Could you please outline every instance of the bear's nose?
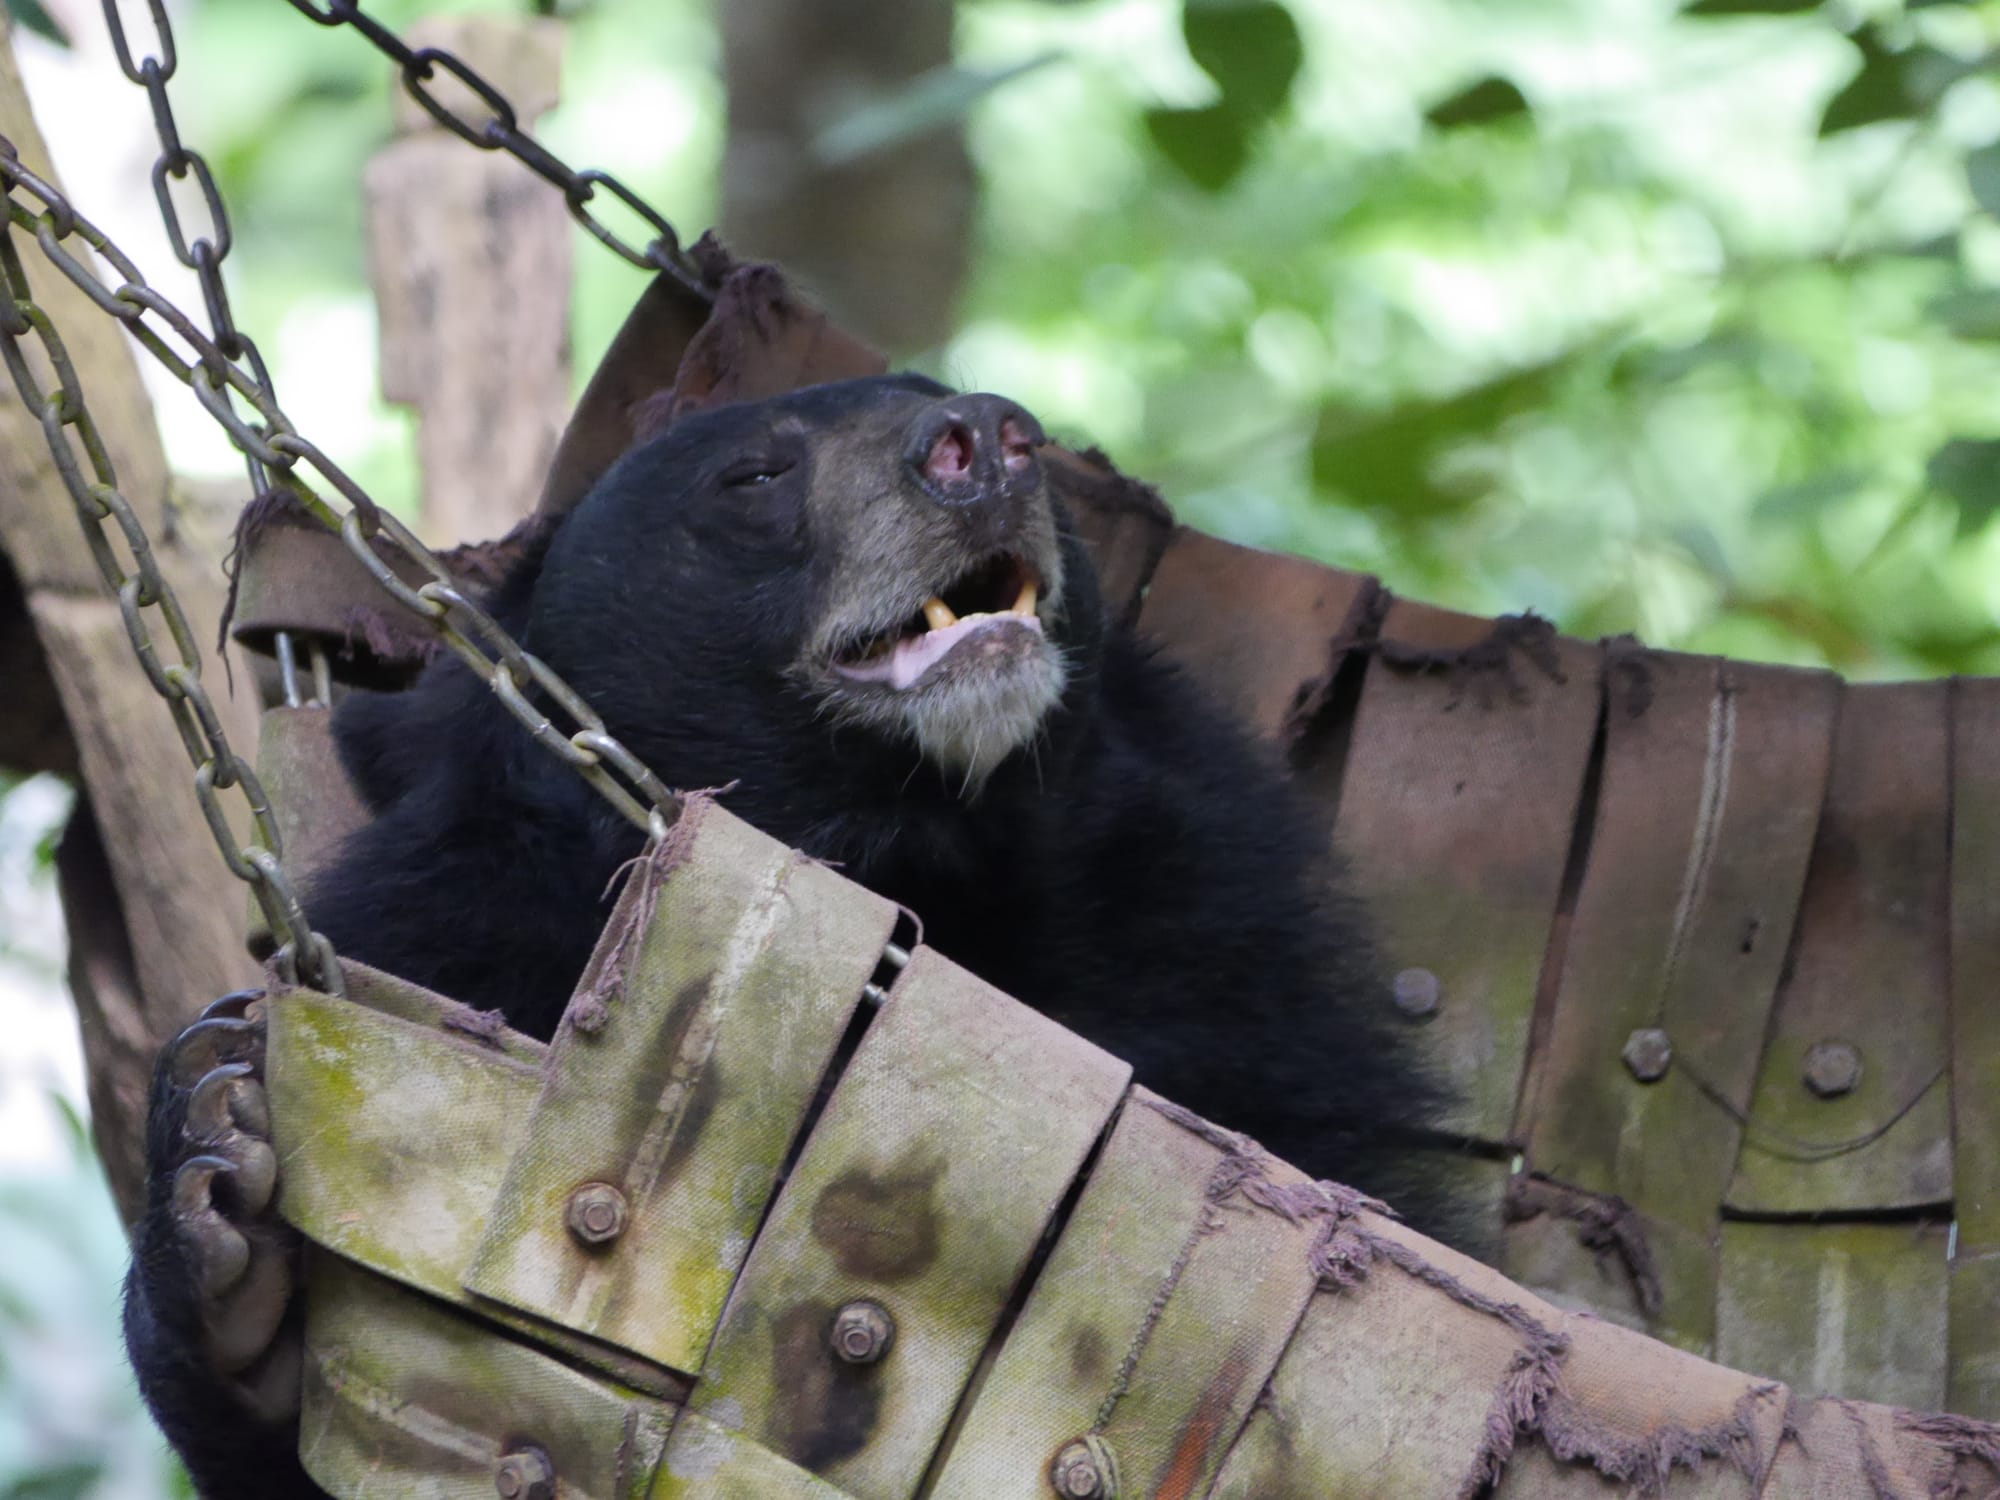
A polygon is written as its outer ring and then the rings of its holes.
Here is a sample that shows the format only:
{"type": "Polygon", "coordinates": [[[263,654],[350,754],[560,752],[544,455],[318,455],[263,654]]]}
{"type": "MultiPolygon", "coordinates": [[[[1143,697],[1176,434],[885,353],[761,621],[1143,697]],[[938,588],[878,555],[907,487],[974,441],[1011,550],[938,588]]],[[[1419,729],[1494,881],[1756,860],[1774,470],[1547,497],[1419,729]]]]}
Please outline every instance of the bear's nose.
{"type": "Polygon", "coordinates": [[[904,455],[923,488],[940,504],[972,507],[1031,487],[1040,474],[1034,449],[1046,440],[1038,421],[1019,405],[999,396],[981,393],[953,398],[925,411],[913,425],[904,455]]]}

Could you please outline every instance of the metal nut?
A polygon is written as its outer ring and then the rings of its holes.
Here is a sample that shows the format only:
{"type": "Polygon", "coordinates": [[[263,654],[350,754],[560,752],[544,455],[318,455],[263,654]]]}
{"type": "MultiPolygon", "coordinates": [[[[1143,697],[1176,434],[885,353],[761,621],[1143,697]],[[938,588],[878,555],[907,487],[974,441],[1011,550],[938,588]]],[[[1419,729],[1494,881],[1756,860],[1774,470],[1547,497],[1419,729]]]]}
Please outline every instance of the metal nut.
{"type": "Polygon", "coordinates": [[[863,1299],[848,1303],[836,1313],[829,1335],[829,1342],[834,1354],[847,1363],[861,1365],[875,1363],[887,1353],[894,1341],[895,1325],[891,1315],[875,1301],[863,1299]]]}
{"type": "Polygon", "coordinates": [[[1803,1073],[1805,1085],[1815,1095],[1824,1099],[1837,1098],[1850,1092],[1859,1084],[1863,1069],[1859,1051],[1849,1043],[1837,1041],[1822,1041],[1808,1049],[1805,1059],[1803,1073]]]}
{"type": "Polygon", "coordinates": [[[566,1222],[571,1234],[581,1243],[592,1246],[603,1245],[615,1240],[625,1229],[629,1212],[625,1197],[617,1187],[605,1182],[588,1182],[575,1189],[567,1202],[566,1222]]]}
{"type": "Polygon", "coordinates": [[[1657,1028],[1640,1028],[1631,1033],[1622,1051],[1622,1059],[1634,1078],[1643,1083],[1654,1083],[1666,1075],[1672,1062],[1673,1050],[1667,1031],[1657,1028]]]}
{"type": "Polygon", "coordinates": [[[556,1477],[553,1464],[546,1453],[537,1447],[527,1446],[503,1455],[495,1472],[495,1488],[502,1500],[554,1500],[556,1493],[556,1477]]]}
{"type": "Polygon", "coordinates": [[[1418,966],[1399,971],[1392,981],[1394,1004],[1403,1014],[1414,1019],[1428,1018],[1438,1010],[1440,1001],[1440,982],[1432,971],[1418,966]]]}
{"type": "Polygon", "coordinates": [[[1051,1466],[1050,1479],[1056,1494],[1066,1500],[1116,1500],[1118,1492],[1116,1464],[1108,1444],[1100,1438],[1090,1437],[1072,1441],[1060,1450],[1051,1466]]]}

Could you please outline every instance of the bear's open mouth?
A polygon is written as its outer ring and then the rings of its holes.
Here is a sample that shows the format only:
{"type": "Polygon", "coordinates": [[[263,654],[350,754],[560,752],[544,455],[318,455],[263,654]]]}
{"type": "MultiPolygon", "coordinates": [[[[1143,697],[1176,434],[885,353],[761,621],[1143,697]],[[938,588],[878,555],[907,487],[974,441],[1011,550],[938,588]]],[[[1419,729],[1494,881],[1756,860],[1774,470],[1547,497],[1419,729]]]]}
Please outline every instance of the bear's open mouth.
{"type": "Polygon", "coordinates": [[[1028,628],[1039,634],[1043,630],[1036,610],[1043,583],[1032,566],[1018,554],[1002,553],[987,558],[932,595],[901,625],[878,632],[835,654],[832,668],[843,677],[858,681],[880,683],[898,691],[912,686],[966,638],[996,628],[1028,628]]]}

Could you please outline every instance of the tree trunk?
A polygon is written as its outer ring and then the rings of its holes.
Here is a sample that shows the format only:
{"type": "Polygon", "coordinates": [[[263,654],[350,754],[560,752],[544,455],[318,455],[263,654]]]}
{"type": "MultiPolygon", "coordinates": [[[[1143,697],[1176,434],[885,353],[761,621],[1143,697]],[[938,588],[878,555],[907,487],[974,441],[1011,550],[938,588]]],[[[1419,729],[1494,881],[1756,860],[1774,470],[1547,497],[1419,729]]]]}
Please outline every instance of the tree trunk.
{"type": "Polygon", "coordinates": [[[737,252],[778,262],[849,330],[897,354],[933,347],[949,333],[966,263],[975,187],[961,129],[945,127],[836,166],[815,153],[814,136],[842,117],[951,62],[953,9],[941,0],[735,0],[718,8],[729,102],[722,223],[725,237],[737,252]]]}
{"type": "MultiPolygon", "coordinates": [[[[366,173],[370,266],[381,331],[381,379],[384,398],[416,409],[422,474],[421,531],[425,540],[444,547],[501,535],[531,510],[570,406],[571,222],[560,194],[503,153],[472,151],[399,90],[394,98],[399,136],[371,159],[366,173]]],[[[408,30],[411,45],[442,47],[466,60],[511,100],[525,129],[558,101],[562,30],[554,21],[485,14],[429,18],[408,30]]],[[[467,94],[464,112],[477,118],[482,106],[467,94]]]]}
{"type": "MultiPolygon", "coordinates": [[[[11,392],[0,400],[0,544],[9,576],[0,590],[0,660],[8,661],[9,711],[0,714],[0,761],[25,769],[56,769],[80,775],[83,788],[58,860],[70,936],[70,979],[79,1013],[97,1142],[122,1211],[130,1220],[141,1205],[141,1127],[152,1058],[160,1042],[215,996],[254,981],[257,970],[243,947],[244,891],[225,868],[194,796],[191,765],[125,634],[117,602],[108,597],[34,415],[11,392]]],[[[150,405],[123,332],[29,245],[24,256],[34,295],[62,335],[118,472],[121,488],[151,536],[161,565],[200,635],[218,618],[225,588],[216,557],[191,538],[169,499],[166,467],[150,405]]],[[[9,23],[0,10],[0,128],[32,171],[55,180],[14,61],[9,23]]],[[[246,756],[254,749],[256,703],[245,671],[231,695],[218,656],[203,662],[214,701],[233,745],[246,756]]]]}

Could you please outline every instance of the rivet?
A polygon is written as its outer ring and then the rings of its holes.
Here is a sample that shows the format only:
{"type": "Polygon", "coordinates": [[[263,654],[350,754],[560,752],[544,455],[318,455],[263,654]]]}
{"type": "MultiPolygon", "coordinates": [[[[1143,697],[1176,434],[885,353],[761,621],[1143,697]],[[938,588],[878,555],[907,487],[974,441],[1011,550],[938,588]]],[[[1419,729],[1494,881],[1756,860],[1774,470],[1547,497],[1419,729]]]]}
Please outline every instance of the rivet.
{"type": "Polygon", "coordinates": [[[616,1187],[606,1182],[588,1182],[575,1189],[567,1202],[566,1222],[571,1234],[583,1244],[593,1246],[606,1244],[617,1238],[627,1225],[628,1208],[624,1194],[616,1187]]]}
{"type": "Polygon", "coordinates": [[[1440,999],[1440,982],[1431,970],[1419,967],[1411,967],[1398,972],[1393,978],[1393,995],[1396,1006],[1404,1015],[1417,1019],[1428,1017],[1438,1010],[1440,999]]]}
{"type": "Polygon", "coordinates": [[[1102,1438],[1088,1437],[1071,1441],[1059,1451],[1051,1467],[1050,1478],[1056,1494],[1066,1500],[1117,1500],[1118,1490],[1116,1461],[1109,1446],[1102,1438]]]}
{"type": "Polygon", "coordinates": [[[509,1452],[502,1456],[495,1472],[495,1491],[505,1500],[554,1500],[556,1493],[556,1477],[554,1467],[547,1454],[537,1447],[527,1446],[509,1452]]]}
{"type": "Polygon", "coordinates": [[[1622,1051],[1622,1059],[1634,1078],[1643,1083],[1653,1083],[1665,1076],[1672,1062],[1673,1050],[1667,1031],[1657,1028],[1640,1028],[1631,1033],[1622,1051]]]}
{"type": "Polygon", "coordinates": [[[1806,1053],[1803,1074],[1806,1087],[1819,1098],[1835,1098],[1851,1092],[1858,1084],[1862,1075],[1862,1062],[1857,1049],[1849,1043],[1837,1041],[1824,1041],[1814,1044],[1806,1053]]]}
{"type": "Polygon", "coordinates": [[[829,1335],[830,1346],[837,1356],[848,1363],[862,1365],[874,1363],[886,1354],[895,1339],[895,1324],[889,1313],[876,1302],[864,1299],[848,1303],[836,1313],[829,1335]]]}

